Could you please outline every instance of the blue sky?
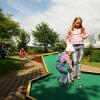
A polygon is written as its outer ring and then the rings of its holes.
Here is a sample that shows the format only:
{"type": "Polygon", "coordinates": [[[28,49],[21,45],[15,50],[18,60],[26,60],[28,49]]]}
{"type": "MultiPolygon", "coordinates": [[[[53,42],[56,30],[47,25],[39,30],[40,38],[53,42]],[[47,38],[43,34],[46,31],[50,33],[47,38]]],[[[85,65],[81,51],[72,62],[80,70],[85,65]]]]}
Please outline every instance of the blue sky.
{"type": "Polygon", "coordinates": [[[0,6],[3,10],[5,13],[9,13],[13,14],[13,16],[17,19],[18,17],[18,19],[24,16],[25,16],[36,13],[36,12],[40,13],[45,11],[48,10],[51,3],[50,0],[0,0],[0,6]]]}
{"type": "Polygon", "coordinates": [[[72,23],[74,18],[77,16],[78,16],[82,17],[83,21],[83,24],[87,31],[88,32],[91,34],[92,33],[100,33],[100,0],[0,0],[0,6],[5,14],[10,13],[13,15],[13,19],[19,22],[22,27],[23,28],[27,31],[30,32],[35,29],[35,26],[43,21],[48,23],[50,26],[52,28],[59,33],[61,38],[65,38],[66,33],[68,28],[70,27],[72,23]]]}

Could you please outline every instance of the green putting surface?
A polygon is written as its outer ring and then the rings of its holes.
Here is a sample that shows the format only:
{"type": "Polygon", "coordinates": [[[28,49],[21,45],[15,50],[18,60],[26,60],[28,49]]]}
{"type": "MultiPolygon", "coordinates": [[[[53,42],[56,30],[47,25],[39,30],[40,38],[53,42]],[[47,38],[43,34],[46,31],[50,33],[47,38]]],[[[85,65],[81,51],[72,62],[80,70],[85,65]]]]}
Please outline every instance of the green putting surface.
{"type": "Polygon", "coordinates": [[[56,66],[56,60],[58,56],[58,54],[54,54],[52,55],[44,56],[44,60],[48,69],[50,73],[52,73],[51,75],[47,77],[40,80],[35,81],[34,83],[34,80],[31,84],[30,95],[31,97],[35,97],[38,100],[100,100],[100,75],[98,75],[83,73],[81,75],[81,80],[77,80],[76,78],[72,85],[67,85],[63,87],[60,87],[57,82],[57,78],[58,79],[60,75],[55,66],[56,66]]]}

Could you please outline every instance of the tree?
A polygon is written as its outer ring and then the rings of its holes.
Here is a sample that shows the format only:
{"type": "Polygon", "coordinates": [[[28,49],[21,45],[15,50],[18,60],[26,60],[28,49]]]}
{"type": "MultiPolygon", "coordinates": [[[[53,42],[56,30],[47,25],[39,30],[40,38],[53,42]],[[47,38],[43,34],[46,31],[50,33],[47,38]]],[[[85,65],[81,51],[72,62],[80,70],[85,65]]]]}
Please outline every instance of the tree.
{"type": "Polygon", "coordinates": [[[64,51],[66,47],[66,41],[63,39],[58,39],[55,44],[55,49],[60,52],[64,51]]]}
{"type": "Polygon", "coordinates": [[[20,30],[20,28],[19,23],[16,22],[12,20],[10,16],[6,17],[8,16],[4,16],[4,17],[3,19],[2,12],[0,12],[1,13],[0,16],[1,14],[0,19],[0,38],[3,39],[11,39],[12,36],[15,36],[19,34],[20,30]]]}
{"type": "Polygon", "coordinates": [[[20,31],[20,27],[19,23],[18,23],[13,20],[11,15],[5,15],[2,11],[2,9],[0,9],[0,44],[10,45],[8,46],[11,47],[15,44],[11,44],[13,43],[12,37],[14,36],[18,36],[20,31]]]}
{"type": "Polygon", "coordinates": [[[55,43],[58,38],[59,34],[58,36],[57,31],[56,33],[53,29],[49,28],[49,25],[46,25],[48,24],[43,22],[39,24],[36,26],[36,31],[32,31],[32,34],[35,39],[35,41],[37,41],[39,45],[44,46],[45,50],[46,53],[48,51],[47,47],[49,46],[47,45],[54,46],[55,43]]]}
{"type": "Polygon", "coordinates": [[[30,38],[29,34],[24,31],[25,30],[21,30],[20,35],[19,35],[17,40],[18,44],[18,49],[21,50],[19,49],[24,48],[26,51],[27,49],[27,44],[29,43],[30,39],[30,38]]]}
{"type": "Polygon", "coordinates": [[[5,19],[3,12],[2,14],[2,9],[0,9],[0,21],[3,20],[4,20],[4,17],[5,19]]]}

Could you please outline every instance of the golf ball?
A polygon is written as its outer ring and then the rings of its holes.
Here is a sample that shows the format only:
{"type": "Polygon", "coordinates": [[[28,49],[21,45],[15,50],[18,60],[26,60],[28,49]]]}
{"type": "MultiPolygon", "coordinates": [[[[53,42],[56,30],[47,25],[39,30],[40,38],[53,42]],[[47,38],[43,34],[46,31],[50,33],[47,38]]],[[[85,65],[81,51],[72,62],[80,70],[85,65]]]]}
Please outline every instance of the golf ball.
{"type": "Polygon", "coordinates": [[[82,85],[77,86],[80,88],[81,88],[84,86],[82,85]]]}
{"type": "Polygon", "coordinates": [[[83,86],[80,85],[79,87],[81,88],[83,86]]]}

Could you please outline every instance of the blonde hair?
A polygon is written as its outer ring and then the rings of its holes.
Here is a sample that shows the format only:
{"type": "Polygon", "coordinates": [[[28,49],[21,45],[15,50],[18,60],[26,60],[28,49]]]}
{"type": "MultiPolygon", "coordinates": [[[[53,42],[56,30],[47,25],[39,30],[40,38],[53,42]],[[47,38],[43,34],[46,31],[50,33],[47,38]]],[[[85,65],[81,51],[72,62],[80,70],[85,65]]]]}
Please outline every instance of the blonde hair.
{"type": "Polygon", "coordinates": [[[80,26],[81,30],[81,32],[82,34],[85,30],[82,24],[82,22],[83,22],[81,17],[75,17],[75,18],[72,24],[71,30],[74,30],[75,24],[75,22],[79,19],[81,22],[80,26]]]}

